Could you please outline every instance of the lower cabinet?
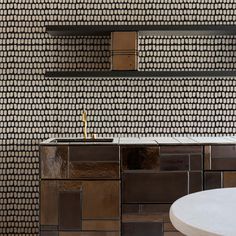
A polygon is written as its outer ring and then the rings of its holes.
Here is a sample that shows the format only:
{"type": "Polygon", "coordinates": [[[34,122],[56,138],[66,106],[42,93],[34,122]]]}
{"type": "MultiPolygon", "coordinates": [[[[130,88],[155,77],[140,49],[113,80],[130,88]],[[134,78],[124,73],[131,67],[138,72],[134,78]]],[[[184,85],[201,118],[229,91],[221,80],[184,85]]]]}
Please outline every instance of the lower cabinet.
{"type": "Polygon", "coordinates": [[[56,144],[41,147],[41,175],[40,214],[40,230],[41,236],[169,236],[182,236],[172,225],[169,218],[169,210],[172,203],[182,196],[202,190],[227,187],[236,187],[236,145],[129,145],[114,146],[106,145],[77,145],[61,146],[56,144]]]}
{"type": "Polygon", "coordinates": [[[138,146],[125,146],[121,148],[122,172],[122,236],[182,236],[182,234],[175,229],[171,223],[169,217],[169,210],[172,203],[179,198],[190,193],[203,190],[203,146],[176,146],[140,145],[138,146]]]}
{"type": "Polygon", "coordinates": [[[116,236],[120,235],[120,181],[101,180],[97,181],[58,180],[41,180],[41,187],[40,215],[41,233],[42,236],[55,236],[53,235],[62,236],[98,236],[103,235],[112,236],[116,236]]]}

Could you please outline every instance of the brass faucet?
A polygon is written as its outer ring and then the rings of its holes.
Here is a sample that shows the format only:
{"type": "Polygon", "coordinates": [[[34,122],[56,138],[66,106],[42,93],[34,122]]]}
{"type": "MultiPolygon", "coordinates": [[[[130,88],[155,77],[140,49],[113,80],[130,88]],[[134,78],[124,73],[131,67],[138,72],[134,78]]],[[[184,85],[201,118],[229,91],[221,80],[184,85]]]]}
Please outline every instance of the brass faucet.
{"type": "Polygon", "coordinates": [[[87,115],[85,109],[83,109],[82,117],[83,127],[83,132],[84,140],[88,139],[87,138],[87,115]]]}

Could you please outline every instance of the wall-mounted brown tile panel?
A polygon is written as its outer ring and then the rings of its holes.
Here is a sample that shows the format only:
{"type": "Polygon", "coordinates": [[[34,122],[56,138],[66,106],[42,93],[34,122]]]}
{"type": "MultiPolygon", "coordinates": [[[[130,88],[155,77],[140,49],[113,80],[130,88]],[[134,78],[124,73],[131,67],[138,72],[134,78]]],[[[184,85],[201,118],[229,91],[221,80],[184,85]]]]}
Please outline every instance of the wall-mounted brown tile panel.
{"type": "Polygon", "coordinates": [[[119,219],[120,217],[120,181],[111,181],[107,180],[105,181],[83,181],[83,219],[119,219]]]}
{"type": "Polygon", "coordinates": [[[69,178],[73,179],[84,178],[93,178],[112,179],[119,179],[120,177],[120,173],[119,162],[113,163],[115,162],[102,162],[104,163],[98,162],[70,162],[69,165],[69,178]]]}
{"type": "Polygon", "coordinates": [[[159,151],[159,147],[157,146],[153,147],[147,146],[149,147],[125,147],[121,148],[122,168],[124,170],[136,170],[140,169],[149,170],[159,170],[160,168],[159,151]]]}
{"type": "Polygon", "coordinates": [[[223,176],[224,180],[224,187],[236,187],[236,171],[225,171],[223,174],[224,178],[223,176]]]}
{"type": "Polygon", "coordinates": [[[78,191],[67,191],[59,192],[59,230],[81,230],[82,228],[82,201],[81,190],[76,190],[78,191]]]}
{"type": "Polygon", "coordinates": [[[111,162],[119,162],[119,146],[107,145],[108,146],[102,145],[95,145],[97,146],[90,145],[76,146],[78,145],[74,146],[70,146],[69,149],[69,161],[72,162],[77,162],[81,161],[90,162],[111,162]]]}
{"type": "Polygon", "coordinates": [[[163,231],[162,227],[163,229],[162,223],[158,222],[128,222],[122,224],[122,236],[161,236],[163,235],[162,231],[163,231]]]}
{"type": "Polygon", "coordinates": [[[133,51],[137,50],[137,45],[138,37],[137,32],[112,32],[112,50],[119,51],[131,51],[129,50],[133,51]]]}
{"type": "Polygon", "coordinates": [[[204,175],[204,188],[205,190],[209,189],[220,188],[222,187],[222,173],[219,171],[208,171],[204,173],[205,177],[204,175]]]}
{"type": "Polygon", "coordinates": [[[137,70],[138,66],[138,54],[134,52],[132,53],[128,52],[129,54],[126,53],[122,54],[113,54],[112,57],[112,70],[133,70],[137,70]]]}
{"type": "Polygon", "coordinates": [[[160,154],[189,154],[202,153],[203,149],[203,147],[199,145],[198,146],[190,145],[167,145],[163,146],[160,146],[160,154]]]}
{"type": "Polygon", "coordinates": [[[112,40],[111,49],[112,55],[111,66],[112,70],[137,70],[138,68],[138,52],[137,54],[138,46],[138,33],[136,32],[112,32],[111,35],[112,40]]]}
{"type": "Polygon", "coordinates": [[[189,174],[189,193],[193,193],[195,192],[202,191],[203,189],[203,172],[199,171],[190,171],[189,174]]]}
{"type": "Polygon", "coordinates": [[[67,178],[68,172],[67,174],[68,156],[68,146],[60,145],[56,145],[58,146],[40,146],[40,150],[41,168],[41,178],[45,178],[60,179],[67,178]]]}
{"type": "Polygon", "coordinates": [[[190,168],[190,159],[189,155],[161,155],[160,158],[160,170],[163,171],[167,171],[184,170],[189,170],[190,168]]]}
{"type": "Polygon", "coordinates": [[[83,220],[82,223],[82,230],[85,231],[93,231],[91,230],[98,231],[120,231],[120,221],[118,220],[83,220]]]}
{"type": "Polygon", "coordinates": [[[57,181],[47,180],[42,180],[41,182],[40,207],[40,224],[43,225],[58,225],[58,193],[57,195],[58,189],[58,185],[57,181]]]}
{"type": "Polygon", "coordinates": [[[123,174],[123,188],[122,195],[123,203],[171,203],[177,199],[187,194],[188,194],[188,176],[187,172],[175,171],[177,172],[159,172],[137,171],[130,171],[123,174]]]}

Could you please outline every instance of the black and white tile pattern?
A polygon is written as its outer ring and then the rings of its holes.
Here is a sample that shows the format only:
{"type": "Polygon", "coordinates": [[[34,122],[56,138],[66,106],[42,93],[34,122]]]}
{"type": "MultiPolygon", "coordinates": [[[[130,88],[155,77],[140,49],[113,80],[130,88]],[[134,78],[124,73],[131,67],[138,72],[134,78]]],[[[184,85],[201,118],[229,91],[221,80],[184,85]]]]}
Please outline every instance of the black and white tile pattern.
{"type": "MultiPolygon", "coordinates": [[[[39,142],[50,137],[63,136],[77,136],[82,134],[81,112],[84,104],[88,112],[88,131],[99,135],[110,136],[195,135],[231,135],[236,133],[236,78],[71,78],[50,79],[43,76],[46,70],[110,70],[110,37],[52,37],[45,33],[45,25],[50,24],[197,24],[236,24],[236,5],[235,0],[209,1],[159,0],[128,0],[124,1],[104,0],[77,0],[36,0],[32,2],[25,0],[12,1],[2,0],[0,4],[0,235],[38,235],[39,209],[39,161],[38,146],[39,142]]],[[[236,70],[235,51],[236,36],[198,35],[179,36],[151,35],[149,36],[140,36],[140,70],[236,70]]]]}

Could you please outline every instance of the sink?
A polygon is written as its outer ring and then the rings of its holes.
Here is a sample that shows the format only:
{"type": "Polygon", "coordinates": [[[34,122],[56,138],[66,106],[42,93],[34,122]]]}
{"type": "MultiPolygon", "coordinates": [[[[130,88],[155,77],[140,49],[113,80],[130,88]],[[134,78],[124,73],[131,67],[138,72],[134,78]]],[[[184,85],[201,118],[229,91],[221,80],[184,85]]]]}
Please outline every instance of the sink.
{"type": "Polygon", "coordinates": [[[111,143],[113,142],[113,138],[99,138],[93,139],[89,138],[85,140],[82,138],[55,138],[57,139],[53,139],[49,142],[52,143],[111,143]]]}

